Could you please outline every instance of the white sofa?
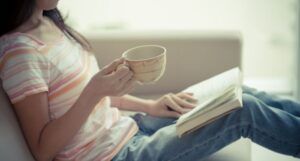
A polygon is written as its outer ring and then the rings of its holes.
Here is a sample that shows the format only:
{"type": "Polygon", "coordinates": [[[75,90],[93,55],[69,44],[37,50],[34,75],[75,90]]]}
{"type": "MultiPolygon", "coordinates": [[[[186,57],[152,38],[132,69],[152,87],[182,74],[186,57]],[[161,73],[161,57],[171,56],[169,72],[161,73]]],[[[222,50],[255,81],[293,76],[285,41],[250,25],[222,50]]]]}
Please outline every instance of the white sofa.
{"type": "MultiPolygon", "coordinates": [[[[131,94],[146,98],[157,98],[165,93],[172,92],[177,92],[191,85],[230,68],[236,66],[241,66],[241,39],[238,33],[196,33],[192,32],[188,33],[176,32],[129,32],[125,33],[119,32],[107,33],[85,34],[93,46],[100,66],[104,65],[116,58],[120,56],[123,51],[134,46],[144,44],[159,44],[164,46],[168,49],[167,56],[167,66],[165,74],[155,85],[138,86],[131,94]]],[[[0,91],[0,161],[32,161],[34,160],[28,149],[19,127],[11,106],[1,88],[0,91]]],[[[248,140],[243,139],[230,145],[208,158],[207,161],[250,161],[250,144],[248,140]]]]}

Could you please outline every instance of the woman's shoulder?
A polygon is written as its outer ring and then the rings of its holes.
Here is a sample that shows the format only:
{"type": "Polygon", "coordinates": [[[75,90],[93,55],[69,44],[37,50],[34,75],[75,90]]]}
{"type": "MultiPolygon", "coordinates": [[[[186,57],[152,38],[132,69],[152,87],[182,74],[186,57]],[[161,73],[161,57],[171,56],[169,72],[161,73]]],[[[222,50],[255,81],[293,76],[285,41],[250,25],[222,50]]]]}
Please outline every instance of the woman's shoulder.
{"type": "Polygon", "coordinates": [[[4,54],[8,52],[8,51],[15,50],[19,48],[31,48],[37,50],[38,50],[44,46],[45,44],[42,42],[33,37],[32,35],[24,33],[16,32],[8,34],[1,36],[0,38],[0,57],[4,54]]]}
{"type": "Polygon", "coordinates": [[[63,34],[48,17],[44,17],[41,21],[39,25],[37,27],[27,31],[19,31],[17,30],[11,33],[7,34],[4,35],[0,37],[0,55],[6,52],[7,50],[14,49],[17,47],[32,47],[36,49],[39,49],[47,45],[49,45],[59,43],[63,40],[63,34]]]}

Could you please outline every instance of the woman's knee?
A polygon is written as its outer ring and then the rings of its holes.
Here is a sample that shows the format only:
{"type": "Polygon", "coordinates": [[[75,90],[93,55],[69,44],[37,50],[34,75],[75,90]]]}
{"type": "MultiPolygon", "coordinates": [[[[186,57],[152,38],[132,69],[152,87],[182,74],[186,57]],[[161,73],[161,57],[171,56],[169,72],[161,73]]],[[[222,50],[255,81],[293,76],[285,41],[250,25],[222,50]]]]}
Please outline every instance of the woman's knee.
{"type": "Polygon", "coordinates": [[[245,93],[242,94],[243,107],[248,106],[252,106],[256,103],[257,99],[257,98],[249,94],[245,93]]]}
{"type": "Polygon", "coordinates": [[[242,118],[240,119],[245,119],[245,121],[248,121],[253,123],[255,120],[255,116],[256,116],[262,111],[264,107],[263,106],[259,100],[259,99],[251,95],[247,94],[244,93],[242,96],[243,108],[242,106],[241,112],[242,118]]]}

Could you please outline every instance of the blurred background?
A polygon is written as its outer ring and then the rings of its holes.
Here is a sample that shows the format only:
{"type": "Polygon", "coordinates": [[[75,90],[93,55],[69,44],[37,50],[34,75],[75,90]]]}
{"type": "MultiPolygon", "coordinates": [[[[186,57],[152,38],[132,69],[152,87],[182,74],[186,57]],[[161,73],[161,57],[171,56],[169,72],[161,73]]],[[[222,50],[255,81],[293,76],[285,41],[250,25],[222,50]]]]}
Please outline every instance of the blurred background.
{"type": "Polygon", "coordinates": [[[242,64],[246,81],[262,88],[270,90],[275,86],[277,92],[288,94],[295,94],[295,88],[296,84],[295,80],[296,76],[298,44],[298,23],[299,19],[298,8],[299,4],[298,0],[192,0],[93,0],[86,0],[83,2],[79,0],[62,0],[59,5],[62,11],[67,18],[67,22],[82,33],[87,33],[93,31],[102,32],[122,31],[120,32],[137,31],[162,30],[172,31],[176,30],[193,31],[236,31],[241,33],[243,39],[242,56],[242,64]]]}
{"type": "MultiPolygon", "coordinates": [[[[64,0],[60,2],[59,7],[67,19],[67,23],[83,34],[89,39],[89,35],[104,35],[108,37],[111,35],[131,33],[156,33],[167,33],[171,32],[182,33],[227,33],[235,32],[239,33],[242,46],[241,51],[241,65],[243,69],[245,85],[247,84],[266,91],[288,97],[299,98],[299,72],[298,68],[299,56],[299,23],[300,17],[298,0],[84,0],[64,0]]],[[[249,152],[249,160],[258,161],[270,159],[273,161],[293,161],[297,159],[277,154],[252,143],[249,152]]]]}

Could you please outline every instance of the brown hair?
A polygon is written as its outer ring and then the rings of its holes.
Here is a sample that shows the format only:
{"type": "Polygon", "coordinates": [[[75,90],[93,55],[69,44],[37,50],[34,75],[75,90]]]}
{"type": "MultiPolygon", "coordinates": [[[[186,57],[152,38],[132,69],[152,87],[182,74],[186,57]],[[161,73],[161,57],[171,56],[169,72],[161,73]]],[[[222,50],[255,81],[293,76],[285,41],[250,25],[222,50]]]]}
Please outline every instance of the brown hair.
{"type": "MultiPolygon", "coordinates": [[[[0,26],[0,36],[1,36],[15,29],[28,20],[32,15],[34,11],[35,7],[35,0],[3,0],[0,4],[0,18],[2,22],[0,26]]],[[[43,12],[43,15],[51,19],[64,34],[70,38],[72,38],[80,44],[83,48],[87,50],[91,50],[91,46],[88,42],[83,36],[66,24],[60,12],[57,8],[54,9],[46,11],[43,12]]]]}

